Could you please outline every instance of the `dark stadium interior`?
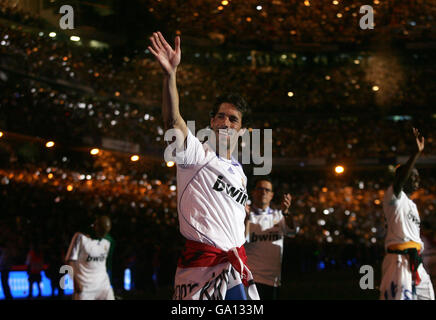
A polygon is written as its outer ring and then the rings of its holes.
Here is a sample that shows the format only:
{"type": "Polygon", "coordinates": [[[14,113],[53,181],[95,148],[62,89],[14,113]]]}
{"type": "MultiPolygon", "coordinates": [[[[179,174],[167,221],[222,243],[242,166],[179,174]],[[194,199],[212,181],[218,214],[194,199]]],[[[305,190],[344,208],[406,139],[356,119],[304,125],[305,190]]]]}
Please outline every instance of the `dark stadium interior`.
{"type": "MultiPolygon", "coordinates": [[[[327,1],[267,0],[223,1],[188,0],[24,1],[0,0],[0,247],[8,247],[15,266],[23,266],[31,244],[40,244],[46,265],[60,265],[74,232],[87,229],[96,214],[108,214],[112,220],[112,236],[116,244],[112,264],[112,284],[118,299],[171,299],[174,274],[183,239],[178,230],[176,169],[165,164],[163,153],[166,146],[161,112],[162,76],[160,67],[148,49],[150,35],[159,29],[172,44],[174,37],[180,34],[182,41],[182,61],[177,75],[181,109],[185,120],[196,119],[196,130],[207,127],[213,99],[221,93],[231,90],[240,92],[250,104],[249,129],[273,129],[271,177],[276,191],[275,206],[283,193],[293,195],[291,210],[302,229],[299,235],[285,240],[280,299],[377,299],[384,248],[385,224],[382,205],[384,192],[391,182],[396,165],[407,160],[414,147],[411,127],[419,128],[426,140],[424,155],[417,163],[422,187],[412,196],[421,214],[421,229],[432,241],[436,242],[436,67],[434,53],[436,46],[436,0],[349,0],[327,1]],[[65,3],[75,8],[75,30],[61,30],[59,9],[65,3]],[[361,265],[372,265],[375,271],[375,289],[363,291],[359,286],[361,265]],[[359,6],[371,4],[375,11],[375,29],[361,30],[359,6]],[[127,268],[131,271],[132,288],[125,290],[124,273],[127,268]],[[340,164],[346,170],[340,174],[333,169],[340,164]],[[131,155],[139,155],[139,161],[132,161],[131,155]],[[46,146],[49,141],[55,142],[54,148],[46,146]],[[91,148],[98,148],[99,153],[91,154],[91,148]]],[[[255,178],[250,164],[245,169],[251,191],[255,178]]]]}

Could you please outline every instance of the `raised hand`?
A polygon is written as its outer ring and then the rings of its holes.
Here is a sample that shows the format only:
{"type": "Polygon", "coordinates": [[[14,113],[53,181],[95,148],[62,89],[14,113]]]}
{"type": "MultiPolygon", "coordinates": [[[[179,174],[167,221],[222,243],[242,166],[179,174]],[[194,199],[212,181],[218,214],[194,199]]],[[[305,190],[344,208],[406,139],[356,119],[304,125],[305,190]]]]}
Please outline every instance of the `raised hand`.
{"type": "Polygon", "coordinates": [[[152,46],[148,46],[148,48],[152,54],[156,57],[160,64],[164,72],[169,75],[175,73],[179,64],[180,64],[181,58],[180,38],[178,35],[175,39],[175,49],[172,48],[167,42],[161,33],[157,32],[158,33],[153,33],[153,35],[150,39],[152,43],[152,46]]]}
{"type": "Polygon", "coordinates": [[[293,197],[289,194],[285,194],[282,201],[281,206],[282,213],[287,214],[288,214],[289,207],[291,206],[292,198],[293,197]]]}
{"type": "Polygon", "coordinates": [[[414,128],[413,127],[413,131],[416,141],[417,147],[419,152],[422,152],[424,149],[424,138],[420,133],[418,129],[414,128]]]}

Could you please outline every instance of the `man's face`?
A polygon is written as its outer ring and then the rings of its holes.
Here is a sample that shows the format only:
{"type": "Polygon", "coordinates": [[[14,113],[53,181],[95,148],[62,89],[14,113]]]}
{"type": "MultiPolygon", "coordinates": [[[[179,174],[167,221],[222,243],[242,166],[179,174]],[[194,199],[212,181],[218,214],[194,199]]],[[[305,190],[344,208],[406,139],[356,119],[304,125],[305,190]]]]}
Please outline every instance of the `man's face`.
{"type": "Polygon", "coordinates": [[[219,108],[215,116],[211,118],[210,125],[211,129],[214,131],[216,138],[216,146],[225,145],[227,146],[227,151],[234,147],[235,138],[237,142],[238,133],[241,129],[242,125],[242,115],[240,111],[233,105],[229,103],[222,103],[219,108]]]}
{"type": "Polygon", "coordinates": [[[418,170],[415,167],[412,171],[410,176],[406,184],[407,184],[407,189],[410,190],[411,193],[416,191],[419,189],[420,185],[420,179],[418,170]]]}
{"type": "Polygon", "coordinates": [[[268,181],[264,181],[260,180],[262,181],[258,181],[252,195],[253,195],[253,202],[256,207],[260,207],[269,206],[271,201],[272,201],[274,194],[272,188],[272,184],[268,181]]]}
{"type": "Polygon", "coordinates": [[[109,218],[105,216],[103,216],[98,218],[97,218],[95,222],[94,223],[94,228],[96,236],[100,238],[104,238],[109,232],[111,229],[111,222],[109,218]]]}

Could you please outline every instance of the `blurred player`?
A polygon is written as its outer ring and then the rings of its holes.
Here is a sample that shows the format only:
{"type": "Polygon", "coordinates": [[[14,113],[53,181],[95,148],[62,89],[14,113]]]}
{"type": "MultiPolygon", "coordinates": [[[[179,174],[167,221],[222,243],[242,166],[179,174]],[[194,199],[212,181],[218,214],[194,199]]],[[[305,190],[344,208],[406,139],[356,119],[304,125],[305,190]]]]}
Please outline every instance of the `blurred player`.
{"type": "Polygon", "coordinates": [[[74,289],[73,300],[114,300],[114,295],[107,272],[106,263],[110,248],[110,242],[104,238],[111,229],[111,221],[109,217],[105,216],[101,216],[95,219],[93,226],[93,234],[89,235],[78,232],[74,235],[65,258],[66,262],[73,267],[74,272],[73,277],[74,289]]]}
{"type": "Polygon", "coordinates": [[[164,72],[162,112],[166,129],[176,129],[178,136],[176,141],[179,152],[177,156],[177,174],[178,208],[180,231],[187,240],[176,270],[174,299],[193,299],[197,300],[222,299],[258,299],[258,295],[251,273],[246,264],[244,225],[245,215],[245,206],[248,196],[246,189],[247,179],[240,164],[231,157],[232,152],[242,127],[242,119],[246,106],[245,100],[235,94],[218,99],[211,114],[210,126],[215,138],[203,144],[191,133],[179,111],[179,99],[176,84],[176,72],[181,60],[180,37],[175,38],[175,51],[170,46],[159,31],[151,36],[152,47],[148,48],[159,62],[164,72]]]}
{"type": "Polygon", "coordinates": [[[436,233],[435,224],[428,221],[428,218],[426,222],[425,220],[421,225],[421,232],[422,236],[421,237],[424,243],[425,251],[422,255],[423,263],[424,267],[429,274],[434,289],[436,285],[436,233]]]}
{"type": "Polygon", "coordinates": [[[260,178],[256,183],[255,188],[252,194],[253,198],[253,203],[249,211],[246,227],[247,243],[245,244],[248,260],[248,264],[251,268],[260,298],[264,300],[276,300],[278,297],[278,291],[281,284],[281,273],[284,236],[295,236],[294,223],[292,218],[288,213],[292,198],[289,194],[284,195],[280,210],[271,209],[270,204],[274,196],[273,186],[270,180],[266,178],[260,178]]]}
{"type": "Polygon", "coordinates": [[[424,246],[420,236],[420,217],[416,206],[409,196],[419,188],[419,173],[414,167],[424,148],[424,138],[420,134],[417,129],[413,128],[417,148],[407,162],[397,168],[393,184],[386,190],[383,206],[387,227],[387,232],[385,242],[386,255],[382,267],[382,279],[380,287],[380,299],[385,300],[434,300],[434,292],[430,278],[423,266],[421,256],[424,246]]]}

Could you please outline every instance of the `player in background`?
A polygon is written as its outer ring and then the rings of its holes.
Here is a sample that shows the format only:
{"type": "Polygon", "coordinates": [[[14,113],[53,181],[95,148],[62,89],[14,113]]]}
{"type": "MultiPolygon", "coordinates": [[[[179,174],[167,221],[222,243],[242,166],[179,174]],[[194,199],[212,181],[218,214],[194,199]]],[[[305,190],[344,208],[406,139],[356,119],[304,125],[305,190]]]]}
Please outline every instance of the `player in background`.
{"type": "Polygon", "coordinates": [[[436,232],[434,220],[433,222],[431,218],[424,221],[421,225],[421,237],[424,243],[425,251],[422,255],[423,263],[424,267],[429,274],[434,289],[436,285],[436,232]]]}
{"type": "Polygon", "coordinates": [[[270,204],[274,196],[273,186],[271,181],[267,178],[259,178],[256,182],[252,195],[253,202],[248,211],[246,226],[247,243],[245,244],[248,260],[248,264],[251,268],[259,295],[261,300],[278,300],[279,288],[281,284],[281,274],[283,250],[284,236],[293,237],[298,231],[298,227],[294,227],[293,217],[289,214],[292,198],[290,194],[284,194],[280,210],[270,208],[270,204]]]}
{"type": "Polygon", "coordinates": [[[251,273],[246,264],[245,244],[245,206],[248,196],[246,191],[247,179],[240,164],[230,156],[242,128],[242,120],[247,107],[245,100],[236,94],[231,94],[218,99],[211,113],[210,125],[213,135],[207,142],[202,144],[190,131],[180,113],[176,79],[177,68],[181,60],[180,37],[175,38],[175,50],[169,45],[159,31],[150,38],[152,46],[148,48],[160,64],[164,75],[162,112],[165,128],[176,132],[176,143],[178,148],[177,161],[178,214],[181,234],[186,238],[185,247],[179,260],[175,278],[174,299],[200,300],[219,299],[258,299],[258,295],[251,273]]]}
{"type": "Polygon", "coordinates": [[[93,225],[92,234],[86,234],[78,232],[74,235],[65,258],[65,260],[73,269],[73,279],[74,287],[73,300],[114,300],[114,294],[110,282],[106,266],[106,261],[110,251],[110,242],[105,237],[111,229],[111,221],[109,217],[105,216],[97,217],[93,225]]]}
{"type": "Polygon", "coordinates": [[[424,149],[424,139],[416,128],[412,128],[416,145],[416,150],[405,164],[401,165],[396,169],[394,181],[385,193],[383,206],[387,227],[385,243],[386,254],[382,266],[382,279],[380,287],[380,300],[434,300],[434,292],[430,278],[423,266],[421,255],[424,249],[424,245],[420,235],[420,217],[415,203],[408,197],[419,188],[419,174],[414,165],[424,149]]]}

